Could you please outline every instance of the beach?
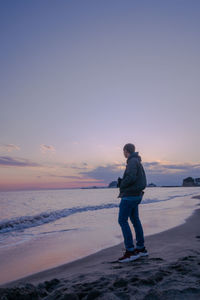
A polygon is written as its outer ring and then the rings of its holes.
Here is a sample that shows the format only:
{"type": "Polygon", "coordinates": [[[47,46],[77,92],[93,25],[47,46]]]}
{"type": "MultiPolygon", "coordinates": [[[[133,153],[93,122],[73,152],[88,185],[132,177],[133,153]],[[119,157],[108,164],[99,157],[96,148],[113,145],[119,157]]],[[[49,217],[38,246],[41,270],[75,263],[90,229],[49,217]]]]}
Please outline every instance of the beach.
{"type": "Polygon", "coordinates": [[[0,300],[200,300],[200,164],[199,113],[200,109],[199,92],[200,64],[200,0],[190,1],[173,0],[163,1],[154,0],[150,1],[93,1],[1,0],[0,5],[1,51],[0,126],[1,130],[0,147],[0,300]]]}
{"type": "MultiPolygon", "coordinates": [[[[151,235],[146,237],[146,247],[149,253],[148,257],[142,257],[133,262],[125,263],[118,263],[117,260],[121,255],[123,251],[123,244],[107,248],[96,253],[70,263],[64,264],[58,267],[37,273],[1,286],[0,293],[0,299],[4,300],[9,299],[44,299],[48,300],[53,299],[103,299],[107,300],[116,299],[200,299],[200,211],[198,204],[195,212],[181,225],[157,234],[151,235]]],[[[200,196],[194,198],[200,199],[200,196]]]]}

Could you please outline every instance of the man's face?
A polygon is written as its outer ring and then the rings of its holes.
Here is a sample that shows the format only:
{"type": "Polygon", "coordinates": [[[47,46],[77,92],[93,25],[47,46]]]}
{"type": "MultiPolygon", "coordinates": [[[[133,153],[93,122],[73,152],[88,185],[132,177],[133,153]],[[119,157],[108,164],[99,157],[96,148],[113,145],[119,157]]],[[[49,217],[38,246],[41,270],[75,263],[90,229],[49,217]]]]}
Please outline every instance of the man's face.
{"type": "Polygon", "coordinates": [[[125,158],[128,158],[130,155],[130,153],[125,149],[123,150],[125,158]]]}

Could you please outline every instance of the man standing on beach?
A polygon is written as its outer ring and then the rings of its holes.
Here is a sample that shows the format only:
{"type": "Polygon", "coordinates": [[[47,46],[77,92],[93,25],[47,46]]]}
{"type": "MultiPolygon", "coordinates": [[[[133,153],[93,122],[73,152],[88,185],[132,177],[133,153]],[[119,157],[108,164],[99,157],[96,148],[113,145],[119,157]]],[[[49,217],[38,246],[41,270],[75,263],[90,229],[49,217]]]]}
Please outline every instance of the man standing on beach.
{"type": "Polygon", "coordinates": [[[135,150],[135,146],[129,143],[124,146],[123,150],[125,158],[127,158],[127,163],[125,171],[122,179],[118,177],[118,186],[120,190],[119,198],[121,198],[119,209],[119,216],[118,221],[121,228],[124,240],[126,251],[123,256],[118,259],[119,262],[127,262],[135,260],[141,256],[147,256],[148,254],[145,248],[144,243],[144,237],[142,225],[139,218],[139,213],[138,206],[142,199],[146,185],[146,176],[143,167],[141,163],[141,158],[135,150]],[[133,243],[133,239],[130,227],[128,223],[128,218],[130,218],[134,228],[136,236],[136,249],[133,243]]]}

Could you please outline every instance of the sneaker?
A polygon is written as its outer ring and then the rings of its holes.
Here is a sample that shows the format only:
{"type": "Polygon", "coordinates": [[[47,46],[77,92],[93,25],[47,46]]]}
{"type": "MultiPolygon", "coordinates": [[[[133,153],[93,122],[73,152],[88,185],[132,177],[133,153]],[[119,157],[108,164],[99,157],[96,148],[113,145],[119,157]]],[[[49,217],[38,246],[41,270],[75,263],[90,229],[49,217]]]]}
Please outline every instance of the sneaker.
{"type": "Polygon", "coordinates": [[[145,247],[141,249],[136,248],[138,249],[136,249],[134,250],[138,252],[137,253],[141,256],[139,257],[148,256],[148,253],[145,247]]]}
{"type": "Polygon", "coordinates": [[[123,256],[118,259],[118,262],[128,262],[133,261],[139,258],[140,256],[140,255],[137,250],[136,248],[135,250],[131,251],[126,250],[126,251],[123,256]]]}

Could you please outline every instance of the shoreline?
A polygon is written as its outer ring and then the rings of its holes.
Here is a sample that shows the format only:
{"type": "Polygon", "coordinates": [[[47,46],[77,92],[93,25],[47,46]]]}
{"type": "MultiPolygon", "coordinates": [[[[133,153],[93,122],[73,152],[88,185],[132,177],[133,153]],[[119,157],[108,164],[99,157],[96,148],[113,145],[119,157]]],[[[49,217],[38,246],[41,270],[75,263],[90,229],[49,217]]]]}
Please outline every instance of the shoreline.
{"type": "MultiPolygon", "coordinates": [[[[77,293],[84,292],[86,297],[95,290],[101,299],[118,299],[116,295],[114,286],[118,293],[125,293],[128,299],[133,299],[131,294],[137,294],[137,299],[143,299],[148,295],[155,292],[154,299],[161,299],[158,295],[167,296],[167,290],[171,285],[171,299],[173,293],[183,295],[188,294],[188,298],[196,299],[193,294],[200,296],[200,286],[198,289],[196,284],[200,284],[200,246],[200,210],[197,203],[196,208],[191,216],[182,224],[171,229],[145,237],[145,244],[149,253],[149,258],[141,258],[134,262],[121,264],[115,261],[122,254],[123,243],[104,249],[85,257],[63,265],[53,268],[10,282],[1,285],[1,293],[13,293],[17,290],[28,295],[28,293],[38,293],[38,300],[41,291],[52,297],[51,299],[62,299],[53,294],[58,294],[62,295],[68,293],[74,294],[75,299],[82,299],[77,293]],[[160,280],[152,279],[156,273],[160,273],[160,280]],[[84,285],[90,286],[88,292],[84,291],[84,285]],[[50,285],[49,292],[46,285],[50,285]],[[137,284],[133,284],[134,279],[137,284]],[[103,284],[106,280],[107,284],[103,284]]],[[[196,196],[195,199],[200,199],[200,196],[196,196]]]]}
{"type": "MultiPolygon", "coordinates": [[[[57,268],[61,266],[89,256],[105,249],[121,244],[121,249],[123,248],[123,239],[116,217],[117,210],[110,215],[112,218],[112,223],[106,219],[102,228],[97,226],[95,230],[89,232],[87,229],[81,233],[81,231],[74,233],[67,234],[64,232],[55,235],[45,235],[32,239],[26,241],[10,248],[0,249],[1,263],[0,286],[10,282],[17,281],[35,274],[48,270],[57,268]],[[105,231],[106,226],[111,226],[109,232],[105,231]]],[[[143,226],[146,240],[148,236],[166,231],[182,224],[191,216],[195,209],[196,205],[199,201],[191,198],[191,197],[175,201],[159,202],[159,204],[153,203],[142,205],[140,209],[140,215],[143,222],[143,226]]],[[[94,221],[100,224],[102,217],[102,213],[99,213],[94,221]]],[[[71,228],[71,224],[68,224],[67,228],[71,228]]],[[[120,257],[122,251],[120,250],[120,257]]],[[[72,218],[72,224],[74,222],[72,218]]]]}
{"type": "MultiPolygon", "coordinates": [[[[97,250],[91,253],[83,255],[82,256],[70,261],[63,262],[54,266],[47,267],[37,271],[27,274],[26,274],[15,279],[8,280],[2,283],[1,281],[0,286],[9,285],[13,283],[17,283],[23,281],[24,279],[31,278],[38,274],[43,274],[43,272],[45,277],[46,272],[48,273],[54,270],[56,270],[69,265],[72,265],[72,269],[75,263],[77,262],[81,262],[88,258],[88,259],[94,255],[97,255],[103,251],[105,251],[113,248],[114,249],[120,247],[121,251],[120,253],[125,250],[124,249],[124,245],[122,241],[110,246],[105,247],[97,250]]],[[[173,226],[169,226],[169,228],[163,229],[162,229],[158,232],[152,233],[145,235],[145,242],[147,241],[149,237],[154,236],[158,235],[156,234],[161,234],[169,230],[173,230],[175,228],[184,224],[187,220],[189,218],[194,214],[197,208],[198,202],[193,208],[193,209],[192,213],[188,216],[183,217],[181,223],[179,219],[179,221],[177,225],[173,226]]],[[[35,251],[36,255],[40,257],[42,259],[40,252],[40,250],[38,253],[37,247],[34,246],[35,242],[32,246],[30,243],[26,245],[35,251]]],[[[196,199],[200,200],[200,195],[196,196],[191,197],[191,199],[196,199]]],[[[32,259],[29,257],[25,257],[26,261],[27,265],[28,263],[28,259],[32,259]]],[[[52,248],[52,244],[50,242],[50,246],[48,243],[48,246],[52,248]]],[[[32,265],[32,261],[30,261],[30,265],[32,265]]],[[[13,255],[11,251],[10,255],[13,255]]],[[[19,251],[18,249],[17,254],[19,251]]]]}

